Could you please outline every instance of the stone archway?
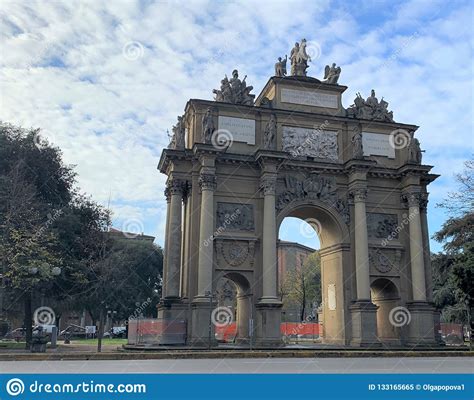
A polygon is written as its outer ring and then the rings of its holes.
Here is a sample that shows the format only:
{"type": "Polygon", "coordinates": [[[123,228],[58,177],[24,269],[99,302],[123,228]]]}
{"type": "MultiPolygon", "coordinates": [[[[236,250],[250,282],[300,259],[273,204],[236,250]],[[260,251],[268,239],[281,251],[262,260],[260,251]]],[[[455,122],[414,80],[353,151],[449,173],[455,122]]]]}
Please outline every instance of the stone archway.
{"type": "Polygon", "coordinates": [[[396,285],[391,279],[385,278],[376,278],[371,285],[371,298],[373,303],[378,307],[376,312],[377,324],[377,336],[381,343],[397,345],[401,344],[401,328],[405,325],[405,321],[398,322],[396,316],[394,320],[393,312],[396,312],[399,305],[400,299],[399,291],[396,285]]]}
{"type": "MultiPolygon", "coordinates": [[[[285,216],[315,217],[321,224],[324,314],[324,341],[330,343],[357,346],[379,345],[377,333],[377,306],[371,300],[371,283],[376,278],[398,279],[400,302],[412,315],[412,323],[407,327],[406,342],[415,345],[435,343],[429,253],[429,238],[426,215],[427,187],[437,176],[430,173],[431,166],[421,165],[421,152],[414,136],[417,126],[393,121],[393,115],[381,107],[382,114],[366,113],[364,109],[342,107],[342,94],[348,87],[303,76],[271,77],[256,100],[247,94],[245,103],[239,103],[216,89],[216,101],[191,99],[174,129],[174,139],[163,152],[158,167],[167,177],[166,195],[167,205],[163,295],[158,314],[163,319],[185,319],[187,323],[187,345],[207,347],[212,339],[208,324],[216,276],[227,275],[240,287],[240,304],[252,304],[241,309],[253,311],[250,318],[242,311],[239,316],[241,336],[245,339],[246,321],[253,320],[255,328],[255,346],[281,346],[281,302],[278,296],[277,279],[278,275],[276,247],[278,227],[285,216]],[[394,134],[402,134],[410,146],[394,148],[394,134]],[[385,261],[381,264],[369,261],[374,252],[385,261]],[[243,285],[240,276],[248,282],[243,285]]],[[[234,87],[241,87],[238,78],[233,77],[234,87]]],[[[372,96],[369,102],[378,104],[378,99],[372,96]]]]}
{"type": "Polygon", "coordinates": [[[235,315],[236,331],[235,342],[238,344],[248,344],[250,341],[250,330],[249,323],[252,318],[253,313],[253,309],[251,287],[249,281],[242,273],[236,272],[219,272],[216,277],[217,282],[220,278],[225,278],[231,281],[236,286],[236,311],[235,315]]]}
{"type": "Polygon", "coordinates": [[[350,268],[350,255],[349,232],[345,223],[335,210],[323,202],[316,200],[298,200],[290,203],[277,214],[277,224],[278,230],[284,218],[289,217],[296,217],[309,223],[317,233],[320,239],[321,273],[322,305],[319,322],[322,327],[322,342],[326,344],[333,344],[342,345],[347,344],[351,337],[349,305],[351,299],[347,295],[351,290],[352,279],[350,268]]]}

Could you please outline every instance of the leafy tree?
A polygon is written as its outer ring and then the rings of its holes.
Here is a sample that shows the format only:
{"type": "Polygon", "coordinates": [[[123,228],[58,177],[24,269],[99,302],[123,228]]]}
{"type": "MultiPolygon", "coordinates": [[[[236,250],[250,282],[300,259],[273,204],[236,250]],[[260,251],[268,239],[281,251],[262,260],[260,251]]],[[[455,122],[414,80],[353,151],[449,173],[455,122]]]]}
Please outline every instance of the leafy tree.
{"type": "Polygon", "coordinates": [[[444,249],[447,255],[438,255],[434,257],[433,272],[435,282],[434,289],[434,296],[436,304],[442,308],[442,313],[444,320],[452,322],[463,322],[467,321],[466,304],[469,310],[473,307],[474,291],[474,193],[474,161],[470,160],[465,163],[465,170],[460,174],[455,175],[459,185],[459,190],[455,193],[449,193],[447,199],[439,205],[447,209],[451,216],[443,225],[440,231],[435,234],[434,238],[440,242],[444,242],[444,249]]]}
{"type": "MultiPolygon", "coordinates": [[[[16,297],[23,298],[25,305],[25,322],[27,347],[31,339],[31,293],[44,283],[52,279],[62,262],[61,254],[55,251],[55,236],[49,229],[52,217],[73,197],[74,172],[62,162],[60,150],[41,143],[39,130],[27,130],[0,122],[0,259],[2,275],[2,287],[8,286],[16,291],[16,297]]],[[[2,288],[0,310],[3,315],[3,305],[4,291],[2,288]]]]}
{"type": "Polygon", "coordinates": [[[281,286],[281,297],[285,296],[286,300],[284,299],[286,306],[292,305],[296,305],[300,311],[300,320],[302,321],[306,318],[308,309],[311,309],[312,303],[321,303],[321,276],[320,257],[318,252],[314,252],[307,257],[302,265],[297,267],[293,270],[287,272],[286,276],[283,278],[283,282],[281,286]]]}

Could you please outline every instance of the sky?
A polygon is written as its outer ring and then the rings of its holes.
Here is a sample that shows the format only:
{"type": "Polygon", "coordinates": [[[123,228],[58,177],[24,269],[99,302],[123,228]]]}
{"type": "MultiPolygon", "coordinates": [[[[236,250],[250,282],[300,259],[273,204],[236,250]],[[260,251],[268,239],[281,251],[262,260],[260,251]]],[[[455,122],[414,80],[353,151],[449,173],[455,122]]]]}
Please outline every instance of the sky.
{"type": "MultiPolygon", "coordinates": [[[[435,166],[432,171],[442,176],[429,186],[430,198],[428,213],[431,234],[438,230],[447,217],[444,210],[435,205],[457,187],[453,175],[463,169],[463,162],[473,155],[473,63],[472,1],[290,1],[137,1],[127,0],[101,1],[2,0],[0,7],[0,120],[26,127],[40,127],[44,138],[63,149],[65,164],[75,165],[79,188],[113,210],[113,224],[117,229],[154,235],[158,244],[163,245],[166,205],[163,193],[166,177],[156,170],[162,149],[168,144],[168,133],[190,98],[213,99],[212,89],[217,88],[222,77],[237,68],[257,95],[274,71],[275,59],[289,53],[294,42],[306,37],[312,61],[307,75],[322,78],[325,65],[335,62],[343,69],[338,83],[349,87],[343,95],[343,106],[351,105],[357,91],[367,97],[372,89],[387,101],[396,121],[421,126],[416,134],[424,150],[423,163],[435,166]]],[[[286,219],[280,229],[280,238],[318,247],[318,240],[300,220],[286,219]]],[[[431,241],[431,249],[439,252],[441,244],[431,241]]]]}

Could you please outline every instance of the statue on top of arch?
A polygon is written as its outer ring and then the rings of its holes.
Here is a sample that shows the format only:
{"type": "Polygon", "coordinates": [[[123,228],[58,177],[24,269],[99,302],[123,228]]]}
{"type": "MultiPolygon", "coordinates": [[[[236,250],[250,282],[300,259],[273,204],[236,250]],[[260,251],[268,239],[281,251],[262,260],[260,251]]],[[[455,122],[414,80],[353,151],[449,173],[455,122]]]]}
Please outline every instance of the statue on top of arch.
{"type": "Polygon", "coordinates": [[[307,44],[306,39],[302,39],[300,43],[296,42],[295,45],[291,51],[290,55],[291,67],[291,75],[298,76],[306,76],[306,70],[308,67],[308,61],[311,61],[311,57],[307,54],[306,49],[307,44]]]}
{"type": "Polygon", "coordinates": [[[232,78],[228,79],[227,74],[221,81],[221,85],[220,90],[216,89],[213,89],[213,93],[215,94],[215,101],[236,104],[248,105],[252,106],[254,103],[255,95],[249,93],[253,90],[253,86],[247,86],[245,81],[247,76],[241,81],[238,75],[238,71],[235,69],[232,73],[232,78]]]}
{"type": "Polygon", "coordinates": [[[356,99],[354,100],[354,104],[350,106],[347,110],[347,116],[353,118],[375,120],[383,121],[388,122],[394,122],[393,117],[393,112],[388,110],[388,103],[382,98],[379,102],[375,94],[375,92],[372,88],[371,94],[365,101],[359,93],[356,94],[356,99]]]}

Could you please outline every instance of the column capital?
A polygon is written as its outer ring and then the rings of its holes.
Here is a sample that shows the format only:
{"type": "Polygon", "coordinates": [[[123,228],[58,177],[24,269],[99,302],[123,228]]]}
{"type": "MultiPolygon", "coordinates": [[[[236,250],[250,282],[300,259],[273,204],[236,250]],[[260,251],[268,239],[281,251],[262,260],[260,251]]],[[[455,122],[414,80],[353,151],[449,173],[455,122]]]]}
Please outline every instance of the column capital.
{"type": "Polygon", "coordinates": [[[166,198],[166,202],[169,203],[170,203],[171,199],[171,194],[169,189],[168,186],[166,186],[164,192],[164,194],[166,198]]]}
{"type": "Polygon", "coordinates": [[[260,180],[260,189],[263,191],[264,195],[275,195],[276,191],[276,176],[264,175],[260,180]]]}
{"type": "Polygon", "coordinates": [[[418,191],[409,191],[411,192],[406,192],[401,195],[401,201],[409,207],[420,207],[427,204],[427,199],[426,197],[426,202],[423,200],[423,196],[424,197],[422,193],[418,191]]]}
{"type": "Polygon", "coordinates": [[[355,188],[351,190],[350,189],[349,195],[353,200],[355,202],[365,202],[367,197],[367,190],[368,189],[360,187],[362,188],[355,188]]]}
{"type": "Polygon", "coordinates": [[[217,184],[215,175],[210,173],[201,173],[198,180],[201,190],[201,191],[208,190],[214,191],[216,188],[217,184]]]}
{"type": "Polygon", "coordinates": [[[167,181],[165,193],[166,196],[166,190],[167,190],[170,196],[177,195],[183,195],[183,193],[185,189],[185,181],[180,179],[174,178],[172,178],[167,181]]]}
{"type": "Polygon", "coordinates": [[[420,204],[420,211],[422,212],[426,212],[429,200],[428,199],[429,194],[427,193],[421,193],[420,204]]]}

